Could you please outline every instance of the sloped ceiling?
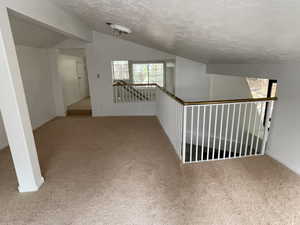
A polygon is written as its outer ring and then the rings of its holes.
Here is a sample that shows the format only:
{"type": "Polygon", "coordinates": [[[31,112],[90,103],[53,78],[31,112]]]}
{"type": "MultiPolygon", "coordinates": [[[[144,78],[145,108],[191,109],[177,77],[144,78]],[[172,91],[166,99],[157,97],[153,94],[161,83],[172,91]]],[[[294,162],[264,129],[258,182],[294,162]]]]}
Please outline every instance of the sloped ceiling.
{"type": "Polygon", "coordinates": [[[25,19],[23,17],[19,16],[15,13],[10,13],[9,17],[10,19],[11,27],[15,42],[18,45],[22,45],[34,47],[39,48],[48,48],[52,47],[61,42],[67,39],[67,37],[55,31],[51,30],[44,26],[25,19]]]}
{"type": "Polygon", "coordinates": [[[294,0],[50,0],[55,2],[65,9],[76,14],[84,21],[99,32],[110,33],[104,22],[111,22],[127,26],[133,30],[133,34],[126,37],[126,39],[151,47],[166,51],[177,55],[204,62],[233,62],[237,63],[299,61],[300,57],[300,0],[294,0]]]}

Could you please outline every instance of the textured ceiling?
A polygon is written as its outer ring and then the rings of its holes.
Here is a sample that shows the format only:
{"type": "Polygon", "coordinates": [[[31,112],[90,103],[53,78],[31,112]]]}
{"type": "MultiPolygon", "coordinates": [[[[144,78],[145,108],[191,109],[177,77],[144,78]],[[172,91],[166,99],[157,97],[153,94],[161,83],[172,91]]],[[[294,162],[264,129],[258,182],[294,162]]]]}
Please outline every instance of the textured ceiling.
{"type": "Polygon", "coordinates": [[[10,13],[10,20],[12,31],[16,45],[22,45],[40,48],[48,48],[52,47],[66,39],[67,39],[67,37],[55,31],[53,31],[42,25],[24,18],[21,16],[19,16],[15,13],[10,13]]]}
{"type": "Polygon", "coordinates": [[[125,38],[138,43],[199,61],[210,62],[234,62],[238,63],[255,62],[267,62],[300,61],[300,0],[294,0],[52,0],[67,10],[76,14],[84,21],[99,32],[110,33],[110,30],[106,27],[105,22],[112,22],[127,26],[133,30],[133,34],[125,38]]]}

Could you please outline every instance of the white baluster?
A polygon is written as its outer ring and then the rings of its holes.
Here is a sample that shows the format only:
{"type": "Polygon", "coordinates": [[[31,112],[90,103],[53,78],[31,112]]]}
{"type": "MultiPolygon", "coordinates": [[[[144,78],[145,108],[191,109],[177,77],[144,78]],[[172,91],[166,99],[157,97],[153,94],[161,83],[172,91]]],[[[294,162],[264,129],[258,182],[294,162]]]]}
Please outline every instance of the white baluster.
{"type": "Polygon", "coordinates": [[[257,155],[258,147],[260,136],[260,131],[262,124],[264,112],[263,114],[263,106],[264,102],[260,102],[259,104],[260,104],[259,118],[259,122],[257,132],[256,140],[255,155],[257,155]]]}
{"type": "Polygon", "coordinates": [[[148,94],[146,94],[148,101],[152,101],[150,94],[150,86],[147,86],[146,89],[146,93],[148,94]]]}
{"type": "Polygon", "coordinates": [[[229,103],[227,106],[227,115],[226,122],[225,137],[225,142],[224,147],[223,158],[224,158],[226,157],[227,143],[228,125],[229,121],[230,105],[229,103]]]}
{"type": "Polygon", "coordinates": [[[117,103],[119,103],[120,90],[120,86],[117,86],[117,103]]]}
{"type": "Polygon", "coordinates": [[[248,143],[250,130],[251,128],[250,129],[251,125],[252,113],[253,104],[252,103],[248,103],[250,104],[250,112],[249,116],[248,120],[249,118],[247,133],[246,142],[245,151],[245,155],[248,155],[248,143]]]}
{"type": "Polygon", "coordinates": [[[198,161],[198,149],[199,145],[198,147],[199,143],[199,125],[200,123],[199,118],[200,120],[199,116],[200,118],[200,107],[198,104],[197,109],[198,109],[197,112],[197,124],[196,139],[196,157],[195,161],[198,161]]]}
{"type": "Polygon", "coordinates": [[[201,154],[201,161],[203,161],[204,148],[205,142],[205,129],[206,113],[206,107],[204,104],[203,109],[203,124],[202,135],[202,139],[201,154]]]}
{"type": "Polygon", "coordinates": [[[255,114],[253,128],[251,141],[250,150],[250,155],[252,155],[253,144],[255,133],[256,124],[257,118],[257,112],[258,114],[257,110],[257,106],[256,103],[252,103],[254,104],[254,110],[255,108],[254,112],[255,114]]]}
{"type": "Polygon", "coordinates": [[[126,86],[122,86],[122,90],[121,88],[122,92],[122,97],[121,100],[122,98],[122,103],[124,103],[124,87],[126,86]]]}
{"type": "Polygon", "coordinates": [[[192,106],[191,109],[191,122],[190,137],[190,162],[192,162],[192,158],[193,142],[193,121],[194,117],[193,119],[194,113],[194,106],[192,106]]]}
{"type": "Polygon", "coordinates": [[[222,142],[222,134],[223,122],[224,108],[224,104],[222,104],[221,114],[220,127],[219,143],[218,152],[218,159],[220,159],[221,144],[222,142]]]}
{"type": "Polygon", "coordinates": [[[214,131],[213,146],[213,152],[212,159],[215,159],[215,152],[216,136],[217,125],[218,117],[218,105],[216,105],[215,108],[216,112],[215,110],[215,118],[214,127],[214,131]]]}
{"type": "Polygon", "coordinates": [[[185,163],[186,159],[185,160],[186,156],[186,127],[187,119],[186,121],[187,113],[187,108],[188,107],[184,106],[183,111],[183,135],[182,150],[183,148],[182,153],[183,163],[185,163]]]}
{"type": "Polygon", "coordinates": [[[116,103],[116,93],[115,86],[113,86],[113,102],[116,103]]]}
{"type": "Polygon", "coordinates": [[[239,106],[238,119],[236,133],[235,144],[234,157],[236,157],[238,143],[239,131],[240,122],[241,110],[242,105],[240,103],[239,106]]]}
{"type": "Polygon", "coordinates": [[[207,122],[209,122],[208,126],[209,124],[208,131],[208,139],[207,154],[207,160],[209,160],[210,146],[210,139],[211,133],[210,135],[211,129],[211,121],[212,109],[212,105],[209,105],[209,121],[207,122]]]}
{"type": "Polygon", "coordinates": [[[233,134],[234,128],[235,114],[235,108],[236,104],[233,104],[233,112],[232,117],[231,132],[230,140],[229,153],[229,158],[231,158],[232,144],[233,134]]]}
{"type": "Polygon", "coordinates": [[[241,158],[242,150],[243,142],[244,134],[244,130],[246,121],[247,109],[247,103],[245,103],[244,108],[244,114],[243,121],[242,132],[241,139],[240,150],[239,155],[241,158]]]}

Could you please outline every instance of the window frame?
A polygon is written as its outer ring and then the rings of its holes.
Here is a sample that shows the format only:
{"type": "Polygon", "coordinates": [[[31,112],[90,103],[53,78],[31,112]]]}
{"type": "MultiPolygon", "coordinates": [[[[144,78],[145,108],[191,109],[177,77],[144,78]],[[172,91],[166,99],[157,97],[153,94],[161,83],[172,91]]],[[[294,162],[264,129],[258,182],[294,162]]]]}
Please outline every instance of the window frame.
{"type": "Polygon", "coordinates": [[[130,82],[133,83],[133,65],[136,64],[163,64],[163,87],[167,86],[166,85],[166,62],[164,61],[159,60],[155,61],[128,61],[129,68],[129,72],[130,82]]]}
{"type": "Polygon", "coordinates": [[[129,79],[127,80],[126,78],[125,81],[131,81],[130,65],[130,61],[129,60],[123,60],[119,59],[121,60],[112,60],[111,63],[112,79],[112,82],[117,81],[113,78],[115,78],[114,76],[115,70],[114,66],[114,62],[124,61],[124,62],[126,61],[128,66],[128,73],[129,79]]]}
{"type": "MultiPolygon", "coordinates": [[[[273,79],[269,79],[267,93],[267,98],[271,98],[272,90],[274,84],[277,84],[278,86],[278,81],[273,79]]],[[[263,124],[265,127],[267,115],[269,104],[267,101],[266,105],[264,117],[263,124]]],[[[276,93],[277,95],[277,92],[276,93]]]]}

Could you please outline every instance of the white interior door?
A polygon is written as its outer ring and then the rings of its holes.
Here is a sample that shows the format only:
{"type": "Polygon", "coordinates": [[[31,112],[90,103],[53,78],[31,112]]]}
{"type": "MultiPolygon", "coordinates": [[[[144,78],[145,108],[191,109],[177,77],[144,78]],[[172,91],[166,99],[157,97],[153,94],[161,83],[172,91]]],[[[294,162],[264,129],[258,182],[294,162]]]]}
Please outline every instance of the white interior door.
{"type": "Polygon", "coordinates": [[[83,62],[77,61],[76,64],[77,77],[78,81],[79,90],[80,98],[82,99],[89,96],[89,92],[88,79],[85,67],[85,64],[83,62]]]}
{"type": "Polygon", "coordinates": [[[58,63],[58,68],[59,72],[63,79],[64,86],[63,91],[64,89],[64,99],[66,106],[68,106],[80,100],[80,96],[79,89],[78,80],[76,68],[76,62],[72,57],[64,55],[60,55],[58,63]]]}
{"type": "Polygon", "coordinates": [[[58,69],[61,76],[63,80],[64,86],[64,97],[65,105],[68,106],[77,102],[83,99],[89,95],[89,91],[88,80],[85,64],[83,57],[72,56],[66,55],[61,54],[58,59],[58,69]]]}

